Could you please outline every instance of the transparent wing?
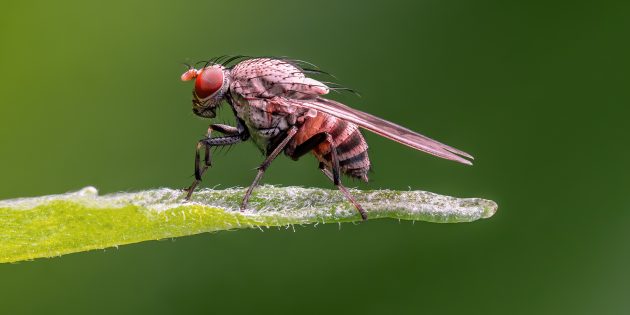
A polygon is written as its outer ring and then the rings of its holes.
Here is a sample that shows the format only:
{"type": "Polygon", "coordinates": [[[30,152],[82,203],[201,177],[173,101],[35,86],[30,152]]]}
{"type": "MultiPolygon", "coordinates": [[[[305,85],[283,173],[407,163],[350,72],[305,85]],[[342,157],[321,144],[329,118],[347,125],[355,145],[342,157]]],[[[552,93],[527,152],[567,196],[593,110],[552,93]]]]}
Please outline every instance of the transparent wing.
{"type": "Polygon", "coordinates": [[[320,97],[304,100],[281,97],[276,97],[271,100],[276,103],[291,106],[295,106],[312,109],[332,115],[356,124],[372,132],[410,147],[433,155],[442,158],[459,162],[465,164],[472,165],[473,157],[467,153],[444,144],[396,124],[367,113],[352,108],[338,102],[320,97]]]}

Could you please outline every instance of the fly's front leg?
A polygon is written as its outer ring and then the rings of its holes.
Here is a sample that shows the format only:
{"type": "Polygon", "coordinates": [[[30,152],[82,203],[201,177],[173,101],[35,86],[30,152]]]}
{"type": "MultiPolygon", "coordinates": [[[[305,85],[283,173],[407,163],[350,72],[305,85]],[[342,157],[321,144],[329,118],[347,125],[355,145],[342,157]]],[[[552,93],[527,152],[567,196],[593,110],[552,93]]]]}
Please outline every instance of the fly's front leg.
{"type": "Polygon", "coordinates": [[[205,144],[205,140],[211,138],[211,131],[217,131],[226,135],[233,136],[241,135],[239,128],[227,125],[221,124],[211,124],[208,129],[207,135],[206,136],[207,138],[199,142],[197,146],[197,152],[195,160],[195,178],[200,181],[203,174],[211,165],[211,152],[210,150],[211,146],[205,144]],[[205,148],[204,168],[200,168],[199,154],[201,147],[205,148]]]}
{"type": "Polygon", "coordinates": [[[215,130],[213,131],[217,131],[226,135],[238,135],[241,133],[238,127],[228,126],[230,125],[218,124],[213,124],[209,126],[208,138],[210,135],[210,131],[215,130]]]}
{"type": "Polygon", "coordinates": [[[207,144],[207,140],[211,139],[211,135],[212,131],[217,131],[226,135],[232,136],[239,135],[239,129],[228,125],[218,124],[211,124],[208,129],[206,136],[206,139],[199,141],[197,145],[195,160],[195,178],[200,181],[203,174],[211,165],[211,153],[210,149],[212,146],[207,144]],[[204,162],[205,167],[201,168],[200,165],[200,150],[205,147],[204,162]]]}
{"type": "Polygon", "coordinates": [[[243,201],[241,205],[241,210],[247,209],[248,202],[253,190],[258,184],[267,169],[271,163],[286,146],[293,137],[297,132],[298,128],[294,126],[288,130],[285,138],[279,143],[258,168],[258,172],[253,182],[249,187],[246,193],[245,193],[243,201]]]}
{"type": "Polygon", "coordinates": [[[200,182],[203,175],[212,164],[210,151],[211,147],[229,146],[243,141],[247,139],[248,135],[244,128],[230,126],[218,124],[213,124],[208,128],[207,138],[199,141],[197,145],[195,157],[195,179],[189,188],[186,189],[187,193],[186,200],[190,200],[191,197],[195,189],[200,182]],[[225,134],[228,136],[225,136],[212,138],[210,133],[215,130],[225,134]],[[204,167],[201,166],[201,162],[200,153],[203,148],[205,150],[204,159],[204,167]]]}

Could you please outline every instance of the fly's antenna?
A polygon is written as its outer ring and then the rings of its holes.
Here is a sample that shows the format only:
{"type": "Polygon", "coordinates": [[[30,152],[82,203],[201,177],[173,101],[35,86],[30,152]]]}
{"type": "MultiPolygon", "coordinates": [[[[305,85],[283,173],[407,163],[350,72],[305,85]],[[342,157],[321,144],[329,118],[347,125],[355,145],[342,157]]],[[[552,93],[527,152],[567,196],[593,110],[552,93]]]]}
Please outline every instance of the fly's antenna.
{"type": "Polygon", "coordinates": [[[180,77],[182,81],[189,81],[195,79],[199,73],[197,69],[196,69],[191,65],[187,63],[181,63],[188,69],[180,77]]]}

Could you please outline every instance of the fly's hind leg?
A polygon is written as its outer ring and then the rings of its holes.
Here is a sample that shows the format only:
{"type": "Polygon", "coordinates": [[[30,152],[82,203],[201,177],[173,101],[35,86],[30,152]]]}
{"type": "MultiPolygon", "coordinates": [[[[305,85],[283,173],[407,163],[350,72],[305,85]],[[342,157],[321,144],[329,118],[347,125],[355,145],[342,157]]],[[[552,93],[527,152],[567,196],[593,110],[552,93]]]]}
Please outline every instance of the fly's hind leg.
{"type": "Polygon", "coordinates": [[[367,212],[363,208],[354,198],[350,193],[348,189],[342,184],[339,179],[335,180],[334,172],[331,173],[327,168],[326,170],[324,163],[320,162],[319,167],[322,172],[334,183],[337,182],[337,184],[335,184],[338,188],[344,195],[353,205],[357,210],[361,216],[364,221],[368,219],[367,212]]]}
{"type": "Polygon", "coordinates": [[[320,162],[319,167],[322,172],[333,182],[349,201],[353,204],[360,214],[363,220],[367,220],[367,213],[359,203],[353,197],[345,186],[341,183],[340,174],[340,168],[337,150],[331,135],[327,132],[323,132],[315,135],[294,149],[291,154],[291,157],[295,160],[312,150],[320,144],[324,142],[328,142],[330,146],[331,152],[332,172],[325,167],[324,163],[320,162]]]}

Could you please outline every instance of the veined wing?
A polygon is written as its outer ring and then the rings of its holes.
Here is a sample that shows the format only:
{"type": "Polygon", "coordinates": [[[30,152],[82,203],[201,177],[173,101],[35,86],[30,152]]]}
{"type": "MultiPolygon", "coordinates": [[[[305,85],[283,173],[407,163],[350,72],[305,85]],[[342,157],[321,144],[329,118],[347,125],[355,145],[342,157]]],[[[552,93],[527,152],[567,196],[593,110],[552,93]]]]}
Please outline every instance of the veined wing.
{"type": "Polygon", "coordinates": [[[276,97],[271,100],[279,104],[289,105],[312,109],[332,115],[356,124],[372,132],[410,147],[436,156],[442,158],[459,162],[464,164],[473,165],[470,160],[474,159],[471,155],[467,153],[444,144],[415,132],[409,129],[383,119],[347,106],[338,102],[320,97],[313,99],[303,100],[280,97],[276,97]]]}

